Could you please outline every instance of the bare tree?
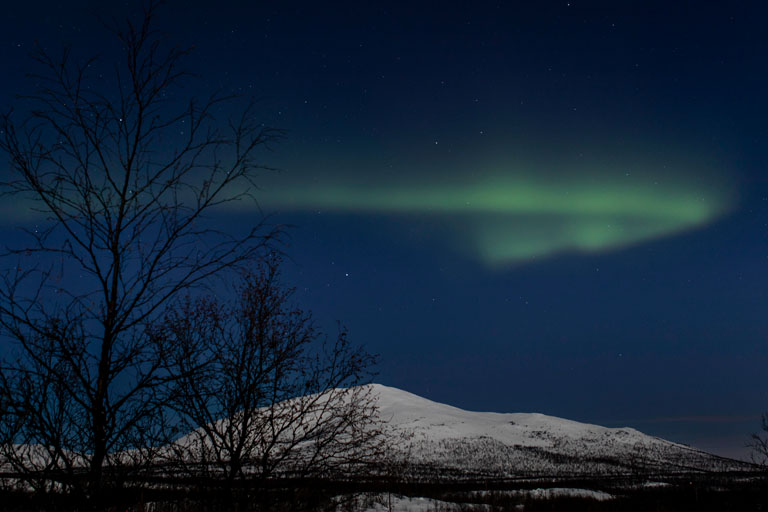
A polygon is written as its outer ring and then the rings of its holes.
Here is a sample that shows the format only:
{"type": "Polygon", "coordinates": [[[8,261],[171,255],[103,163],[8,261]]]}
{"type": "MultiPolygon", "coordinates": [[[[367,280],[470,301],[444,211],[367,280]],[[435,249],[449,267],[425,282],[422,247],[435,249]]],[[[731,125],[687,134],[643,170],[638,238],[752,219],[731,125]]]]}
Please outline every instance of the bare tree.
{"type": "Polygon", "coordinates": [[[185,420],[190,432],[174,444],[175,453],[189,470],[230,483],[239,479],[257,483],[271,477],[338,477],[370,469],[381,458],[384,439],[372,389],[359,385],[367,379],[374,357],[350,343],[344,329],[334,338],[328,338],[316,328],[310,315],[292,304],[293,291],[280,283],[279,260],[273,257],[243,276],[236,288],[235,301],[223,302],[213,297],[186,300],[170,311],[155,333],[162,344],[171,347],[169,365],[179,377],[172,404],[185,420]]]}
{"type": "Polygon", "coordinates": [[[768,466],[768,412],[762,416],[761,427],[762,432],[752,434],[751,439],[748,443],[747,446],[752,449],[752,460],[756,463],[764,466],[768,466]]]}
{"type": "Polygon", "coordinates": [[[266,243],[275,233],[258,223],[237,237],[216,230],[204,215],[224,203],[251,198],[256,173],[263,168],[256,160],[259,150],[268,149],[282,134],[255,121],[253,106],[246,106],[235,119],[221,123],[214,117],[237,98],[215,95],[203,101],[183,100],[180,86],[189,76],[181,67],[188,50],[167,46],[153,25],[158,2],[151,1],[138,24],[128,21],[114,30],[124,52],[110,80],[103,78],[100,60],[77,61],[65,50],[59,59],[39,48],[32,56],[43,71],[33,76],[38,88],[19,103],[27,108],[20,116],[11,112],[0,117],[0,146],[10,157],[10,175],[3,188],[23,205],[31,200],[40,220],[28,231],[29,243],[6,250],[0,285],[0,326],[10,348],[0,373],[0,423],[6,467],[37,476],[56,475],[58,489],[77,486],[82,479],[89,494],[96,494],[117,472],[141,466],[152,458],[144,448],[161,444],[164,386],[170,376],[164,365],[163,347],[152,341],[145,330],[179,294],[259,258],[266,243]]]}

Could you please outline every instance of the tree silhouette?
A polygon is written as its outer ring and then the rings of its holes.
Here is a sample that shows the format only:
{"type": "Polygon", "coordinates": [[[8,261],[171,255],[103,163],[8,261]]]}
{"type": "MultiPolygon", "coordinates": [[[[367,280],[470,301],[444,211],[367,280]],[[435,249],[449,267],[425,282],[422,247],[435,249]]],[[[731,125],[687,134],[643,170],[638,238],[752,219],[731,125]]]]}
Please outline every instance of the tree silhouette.
{"type": "Polygon", "coordinates": [[[764,466],[768,466],[768,412],[762,416],[761,423],[761,432],[753,433],[747,446],[752,449],[752,458],[755,463],[760,464],[764,466]]]}
{"type": "Polygon", "coordinates": [[[310,314],[292,304],[293,290],[280,283],[279,258],[270,258],[238,279],[234,301],[223,301],[213,296],[184,300],[169,312],[153,333],[158,342],[167,346],[168,368],[177,377],[170,404],[184,420],[186,435],[173,444],[168,455],[187,474],[222,481],[229,490],[236,481],[246,481],[256,488],[272,477],[345,477],[367,473],[380,461],[384,453],[384,437],[372,388],[359,385],[369,378],[374,357],[349,342],[346,331],[342,329],[336,337],[329,338],[317,329],[310,314]]]}
{"type": "Polygon", "coordinates": [[[147,5],[139,23],[127,21],[113,30],[124,51],[111,79],[102,78],[97,58],[78,62],[67,49],[59,59],[38,48],[32,56],[43,71],[33,76],[37,89],[19,100],[20,111],[0,116],[0,146],[10,157],[10,173],[3,190],[22,206],[31,203],[39,218],[38,225],[27,231],[28,242],[6,250],[0,285],[0,323],[9,348],[0,373],[0,430],[6,463],[34,488],[79,491],[93,497],[150,464],[154,456],[150,448],[162,445],[167,434],[165,396],[172,375],[165,365],[167,347],[148,336],[146,328],[163,315],[163,309],[181,294],[210,283],[211,279],[257,261],[276,232],[259,222],[237,237],[215,229],[205,215],[224,203],[251,198],[257,172],[263,168],[256,156],[281,137],[281,132],[264,126],[256,119],[253,105],[245,106],[237,117],[221,122],[214,116],[239,99],[216,94],[202,101],[182,97],[182,85],[190,76],[181,67],[189,50],[168,46],[153,27],[158,1],[147,5]]]}

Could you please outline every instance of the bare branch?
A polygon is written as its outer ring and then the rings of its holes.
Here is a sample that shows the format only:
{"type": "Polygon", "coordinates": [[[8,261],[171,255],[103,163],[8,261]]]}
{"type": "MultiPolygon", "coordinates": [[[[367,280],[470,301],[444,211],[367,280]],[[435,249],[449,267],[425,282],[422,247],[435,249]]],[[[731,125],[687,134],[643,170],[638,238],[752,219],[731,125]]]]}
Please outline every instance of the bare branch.
{"type": "Polygon", "coordinates": [[[0,278],[0,329],[13,348],[13,358],[3,363],[0,377],[1,427],[5,457],[43,487],[54,485],[42,473],[59,472],[71,488],[93,498],[110,485],[120,485],[115,474],[148,470],[154,462],[151,448],[161,446],[170,427],[166,400],[169,383],[182,375],[172,374],[167,366],[166,348],[147,332],[179,296],[259,260],[280,231],[257,221],[239,237],[214,229],[210,220],[217,206],[252,197],[258,171],[268,168],[259,163],[260,151],[282,138],[282,132],[264,127],[256,120],[253,105],[244,106],[233,121],[215,119],[214,111],[234,108],[239,98],[215,94],[203,101],[179,97],[181,84],[191,76],[182,66],[189,49],[168,46],[153,26],[159,1],[146,2],[143,19],[115,24],[113,32],[125,50],[110,83],[96,73],[100,59],[77,60],[67,47],[58,58],[37,47],[31,58],[42,70],[33,76],[38,88],[21,99],[23,107],[0,116],[0,148],[10,156],[11,175],[2,192],[42,213],[44,227],[28,230],[30,243],[4,251],[5,270],[0,278]],[[18,445],[46,447],[41,453],[16,449],[18,445]]]}

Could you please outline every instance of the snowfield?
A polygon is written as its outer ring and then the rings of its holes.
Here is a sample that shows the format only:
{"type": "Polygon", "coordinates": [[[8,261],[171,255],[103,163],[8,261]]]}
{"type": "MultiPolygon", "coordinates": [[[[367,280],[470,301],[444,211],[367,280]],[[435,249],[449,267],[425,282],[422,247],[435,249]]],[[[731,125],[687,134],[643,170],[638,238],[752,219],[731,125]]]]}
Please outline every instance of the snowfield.
{"type": "Polygon", "coordinates": [[[432,401],[395,388],[374,384],[373,389],[378,398],[379,415],[403,441],[397,448],[401,457],[424,471],[451,477],[471,476],[508,478],[517,477],[556,476],[561,477],[626,475],[699,471],[741,471],[751,469],[749,465],[709,454],[684,445],[649,436],[631,428],[608,428],[535,413],[500,413],[472,412],[432,401]]]}
{"type": "MultiPolygon", "coordinates": [[[[490,511],[498,509],[486,504],[448,502],[424,497],[413,497],[381,494],[378,498],[376,503],[363,509],[362,512],[427,512],[442,511],[446,512],[468,510],[477,511],[484,510],[490,511]]],[[[585,489],[571,488],[537,488],[539,489],[508,491],[509,494],[528,500],[548,500],[562,498],[572,498],[587,499],[597,501],[609,501],[616,498],[612,495],[604,492],[585,489]]],[[[524,505],[519,505],[519,509],[524,511],[524,505]]]]}
{"type": "MultiPolygon", "coordinates": [[[[567,495],[601,500],[613,498],[588,489],[570,489],[582,483],[562,483],[569,480],[632,479],[632,484],[667,485],[656,476],[733,473],[734,477],[757,470],[753,465],[716,456],[687,446],[646,435],[632,428],[608,428],[535,413],[507,413],[473,412],[434,402],[405,391],[377,384],[353,390],[376,396],[376,413],[381,421],[372,423],[371,428],[382,429],[389,439],[371,464],[345,466],[347,460],[358,460],[346,455],[365,452],[354,441],[331,453],[332,461],[343,461],[323,474],[325,478],[345,477],[386,478],[410,484],[432,483],[447,484],[464,481],[513,483],[530,497],[557,497],[567,495]],[[529,490],[550,478],[561,479],[560,488],[529,490]]],[[[192,461],[205,460],[195,455],[213,451],[210,442],[199,429],[156,451],[158,472],[168,471],[164,461],[173,460],[176,448],[192,461]]],[[[15,445],[15,460],[29,470],[63,466],[39,445],[15,445]]],[[[293,445],[294,451],[274,454],[281,456],[273,474],[290,475],[314,454],[312,437],[293,445]]],[[[299,399],[314,403],[306,420],[297,427],[312,432],[315,422],[328,412],[323,407],[329,395],[312,395],[279,403],[276,408],[294,410],[299,399]]],[[[70,463],[76,467],[85,467],[85,457],[66,452],[70,463]]],[[[113,460],[124,460],[129,467],[133,452],[111,453],[113,460]]],[[[259,460],[259,440],[253,430],[247,436],[255,442],[252,461],[259,460]]],[[[258,467],[246,461],[242,469],[247,474],[257,474],[258,467]]],[[[0,457],[0,468],[11,473],[16,467],[0,457]]],[[[287,446],[297,433],[288,429],[277,440],[287,437],[287,446]]],[[[357,405],[344,399],[339,404],[352,410],[357,405]]],[[[224,428],[230,420],[222,419],[213,424],[224,428]]],[[[338,390],[330,390],[342,397],[353,396],[338,390]]],[[[409,508],[422,505],[409,502],[409,508]]],[[[360,439],[371,439],[361,434],[360,439]]]]}
{"type": "MultiPolygon", "coordinates": [[[[608,428],[535,413],[507,413],[473,412],[434,402],[403,390],[378,384],[372,384],[362,388],[377,398],[377,413],[391,440],[389,467],[397,467],[398,474],[407,479],[453,480],[467,478],[483,478],[597,477],[702,472],[750,471],[756,468],[749,464],[716,456],[687,446],[646,435],[632,428],[608,428]]],[[[16,446],[17,455],[27,460],[30,467],[47,466],[50,456],[41,446],[16,446]]],[[[210,448],[208,439],[192,433],[176,441],[175,446],[196,449],[210,448]]],[[[292,463],[301,462],[303,442],[297,449],[292,463]]],[[[300,428],[310,429],[313,422],[309,419],[300,428]]],[[[84,463],[77,457],[70,457],[76,466],[84,463]]],[[[292,400],[277,405],[291,409],[292,400]]],[[[321,412],[325,397],[321,396],[317,407],[321,412]]],[[[0,466],[10,470],[7,461],[0,461],[0,466]]],[[[129,457],[129,451],[112,457],[129,457]]]]}

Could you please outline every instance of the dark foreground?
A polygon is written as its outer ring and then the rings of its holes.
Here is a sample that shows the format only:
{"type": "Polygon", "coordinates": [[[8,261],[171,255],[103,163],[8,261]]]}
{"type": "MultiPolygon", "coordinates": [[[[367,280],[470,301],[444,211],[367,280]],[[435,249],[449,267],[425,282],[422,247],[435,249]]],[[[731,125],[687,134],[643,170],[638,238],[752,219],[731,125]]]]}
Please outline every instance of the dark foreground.
{"type": "Polygon", "coordinates": [[[486,490],[468,489],[454,489],[436,490],[425,494],[434,499],[455,504],[454,510],[533,511],[639,511],[768,511],[768,475],[756,477],[752,475],[714,475],[683,475],[640,479],[624,478],[620,479],[540,480],[504,485],[497,484],[486,490]],[[556,496],[548,498],[539,497],[549,491],[562,489],[593,491],[602,498],[556,496]]]}
{"type": "Polygon", "coordinates": [[[100,503],[88,502],[83,496],[22,493],[17,491],[0,490],[0,510],[15,511],[61,511],[88,510],[174,512],[233,511],[333,511],[388,510],[393,496],[430,498],[429,511],[663,511],[768,511],[768,473],[747,473],[670,475],[584,479],[545,478],[506,480],[479,480],[456,483],[440,482],[400,482],[377,480],[362,481],[286,480],[276,481],[257,487],[245,483],[227,487],[204,482],[178,481],[158,481],[132,489],[111,490],[100,499],[100,503]],[[574,490],[582,496],[562,496],[574,490]]]}

